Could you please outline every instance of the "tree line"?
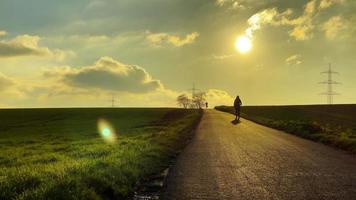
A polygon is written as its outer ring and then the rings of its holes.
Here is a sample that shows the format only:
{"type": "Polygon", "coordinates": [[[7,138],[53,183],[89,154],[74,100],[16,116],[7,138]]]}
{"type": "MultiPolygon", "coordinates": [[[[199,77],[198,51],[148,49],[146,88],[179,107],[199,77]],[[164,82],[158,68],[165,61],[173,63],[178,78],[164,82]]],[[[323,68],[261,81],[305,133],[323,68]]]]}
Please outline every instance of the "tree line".
{"type": "Polygon", "coordinates": [[[182,94],[177,97],[177,102],[179,106],[184,108],[187,109],[202,109],[204,106],[206,102],[205,95],[206,97],[205,93],[201,92],[203,93],[197,93],[192,96],[192,98],[189,98],[186,94],[182,94]]]}

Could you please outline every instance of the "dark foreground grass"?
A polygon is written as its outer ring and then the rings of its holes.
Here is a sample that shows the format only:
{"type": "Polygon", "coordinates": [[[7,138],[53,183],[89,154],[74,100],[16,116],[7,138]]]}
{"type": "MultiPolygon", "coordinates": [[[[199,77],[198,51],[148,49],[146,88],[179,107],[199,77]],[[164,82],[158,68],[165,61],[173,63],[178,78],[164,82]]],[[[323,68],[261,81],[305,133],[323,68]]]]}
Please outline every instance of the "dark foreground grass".
{"type": "MultiPolygon", "coordinates": [[[[356,152],[356,105],[309,105],[305,106],[247,106],[242,108],[242,117],[267,126],[281,130],[309,139],[350,151],[356,152]]],[[[215,109],[226,112],[234,113],[233,107],[224,106],[220,106],[215,109]]]]}
{"type": "Polygon", "coordinates": [[[192,130],[200,119],[201,112],[194,110],[162,109],[24,109],[22,110],[0,110],[0,199],[124,199],[131,198],[135,188],[139,183],[152,175],[160,172],[167,167],[172,156],[184,146],[186,140],[190,137],[192,130]],[[101,117],[110,122],[118,134],[116,143],[106,143],[100,136],[97,130],[97,121],[101,117]]]}

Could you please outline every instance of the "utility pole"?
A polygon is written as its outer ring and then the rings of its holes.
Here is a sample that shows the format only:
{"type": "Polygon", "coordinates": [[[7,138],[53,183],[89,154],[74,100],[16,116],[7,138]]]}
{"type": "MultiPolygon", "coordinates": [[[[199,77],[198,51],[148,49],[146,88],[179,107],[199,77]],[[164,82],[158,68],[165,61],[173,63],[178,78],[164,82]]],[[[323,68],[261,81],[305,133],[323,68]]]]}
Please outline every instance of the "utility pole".
{"type": "Polygon", "coordinates": [[[328,71],[321,72],[321,74],[327,74],[328,77],[326,81],[320,82],[320,84],[324,84],[328,87],[327,88],[326,92],[322,93],[321,94],[321,95],[325,95],[327,98],[327,104],[331,105],[333,104],[333,100],[335,95],[340,95],[333,90],[333,85],[340,84],[340,83],[333,80],[333,74],[338,74],[338,72],[333,71],[331,67],[331,65],[329,62],[329,67],[328,71]]]}

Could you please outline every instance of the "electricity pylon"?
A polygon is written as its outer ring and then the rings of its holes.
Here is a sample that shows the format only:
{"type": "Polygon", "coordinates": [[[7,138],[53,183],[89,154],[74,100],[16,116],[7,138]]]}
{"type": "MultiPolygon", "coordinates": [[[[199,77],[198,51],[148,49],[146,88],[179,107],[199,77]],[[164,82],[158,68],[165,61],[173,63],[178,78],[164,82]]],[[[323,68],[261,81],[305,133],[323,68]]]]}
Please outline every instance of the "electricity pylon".
{"type": "Polygon", "coordinates": [[[333,85],[340,84],[342,84],[333,80],[333,74],[340,74],[337,72],[332,70],[331,65],[329,62],[329,67],[328,71],[321,72],[321,74],[327,74],[328,77],[326,81],[320,82],[320,84],[324,84],[328,87],[327,88],[326,92],[322,93],[321,94],[321,95],[325,95],[327,98],[327,104],[333,104],[333,100],[335,95],[340,95],[333,90],[333,85]]]}
{"type": "Polygon", "coordinates": [[[110,100],[111,104],[111,107],[115,107],[115,103],[118,103],[119,100],[115,98],[117,97],[113,94],[112,95],[112,99],[110,100]]]}
{"type": "Polygon", "coordinates": [[[192,93],[192,99],[194,99],[198,91],[199,91],[201,90],[196,88],[194,82],[193,84],[193,88],[187,89],[190,91],[191,89],[192,93]]]}

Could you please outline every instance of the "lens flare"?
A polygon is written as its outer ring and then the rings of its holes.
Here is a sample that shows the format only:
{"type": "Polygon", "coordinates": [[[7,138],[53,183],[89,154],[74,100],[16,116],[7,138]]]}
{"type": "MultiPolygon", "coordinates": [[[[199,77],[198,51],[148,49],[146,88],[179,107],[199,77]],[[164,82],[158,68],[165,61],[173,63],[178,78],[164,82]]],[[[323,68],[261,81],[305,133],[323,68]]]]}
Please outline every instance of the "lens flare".
{"type": "Polygon", "coordinates": [[[103,119],[99,119],[97,125],[98,123],[98,131],[104,140],[109,143],[115,143],[117,141],[117,137],[115,129],[113,127],[107,120],[103,119]]]}

